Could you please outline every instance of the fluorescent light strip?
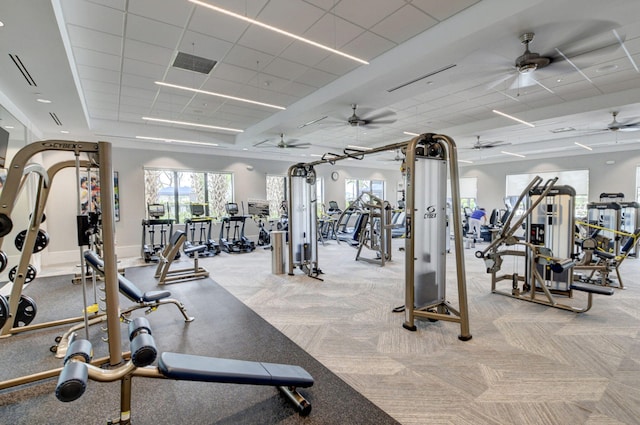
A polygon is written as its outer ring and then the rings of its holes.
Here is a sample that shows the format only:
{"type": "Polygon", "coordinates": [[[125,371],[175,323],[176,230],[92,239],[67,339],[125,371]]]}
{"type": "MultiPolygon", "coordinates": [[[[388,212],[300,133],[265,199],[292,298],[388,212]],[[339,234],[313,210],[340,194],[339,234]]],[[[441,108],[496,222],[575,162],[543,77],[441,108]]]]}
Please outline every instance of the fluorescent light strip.
{"type": "Polygon", "coordinates": [[[637,65],[630,54],[622,40],[615,29],[612,29],[613,32],[620,44],[625,53],[632,64],[636,72],[640,72],[640,71],[637,65]]]}
{"type": "Polygon", "coordinates": [[[142,117],[143,120],[158,122],[173,124],[198,127],[228,131],[242,133],[244,130],[223,127],[208,125],[196,123],[187,122],[156,118],[148,117],[142,117]]]}
{"type": "Polygon", "coordinates": [[[348,148],[363,150],[372,150],[372,148],[368,147],[359,146],[353,145],[347,145],[348,148]]]}
{"type": "Polygon", "coordinates": [[[322,44],[310,40],[275,27],[230,11],[214,5],[197,0],[188,0],[193,3],[244,21],[278,33],[308,44],[328,51],[366,65],[370,64],[367,61],[331,48],[322,44]]]}
{"type": "Polygon", "coordinates": [[[501,151],[502,154],[505,154],[522,158],[525,158],[525,156],[520,154],[508,152],[509,151],[501,151]]]}
{"type": "Polygon", "coordinates": [[[472,161],[459,159],[458,162],[471,164],[474,162],[472,161]]]}
{"type": "Polygon", "coordinates": [[[174,139],[162,138],[155,137],[139,136],[135,136],[136,139],[155,141],[161,141],[169,143],[174,143],[191,144],[198,145],[215,146],[219,146],[219,145],[215,143],[211,143],[194,141],[174,139]]]}
{"type": "Polygon", "coordinates": [[[403,131],[403,134],[411,136],[419,136],[419,134],[411,132],[405,131],[403,131]]]}
{"type": "Polygon", "coordinates": [[[156,80],[155,84],[162,86],[203,94],[244,102],[268,107],[281,110],[285,110],[286,108],[281,106],[260,102],[238,97],[207,91],[168,83],[157,81],[156,80]]]}
{"type": "Polygon", "coordinates": [[[578,72],[583,78],[584,78],[592,84],[594,84],[592,80],[583,73],[582,70],[577,67],[564,53],[557,48],[554,49],[578,72]]]}
{"type": "Polygon", "coordinates": [[[528,122],[515,117],[499,111],[494,109],[493,112],[497,114],[510,119],[518,122],[533,128],[535,127],[535,125],[528,122]]]}
{"type": "Polygon", "coordinates": [[[591,151],[594,150],[590,147],[582,144],[578,142],[574,142],[574,144],[583,148],[587,150],[591,151]]]}

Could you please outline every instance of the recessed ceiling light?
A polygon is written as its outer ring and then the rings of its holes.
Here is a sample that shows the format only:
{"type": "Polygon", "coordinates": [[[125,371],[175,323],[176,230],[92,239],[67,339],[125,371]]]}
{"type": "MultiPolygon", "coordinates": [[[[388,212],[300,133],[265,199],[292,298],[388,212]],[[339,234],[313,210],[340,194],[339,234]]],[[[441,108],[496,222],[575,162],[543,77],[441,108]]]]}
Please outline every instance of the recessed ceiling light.
{"type": "Polygon", "coordinates": [[[499,111],[494,109],[493,112],[497,114],[510,119],[528,126],[533,128],[535,125],[526,121],[520,119],[515,117],[499,111]]]}
{"type": "Polygon", "coordinates": [[[522,158],[525,158],[525,156],[520,154],[510,152],[506,151],[501,151],[501,153],[508,155],[514,156],[522,158]]]}
{"type": "Polygon", "coordinates": [[[244,21],[289,37],[302,42],[331,52],[363,64],[369,64],[367,61],[334,49],[324,45],[302,37],[272,26],[239,14],[230,11],[214,5],[197,0],[188,0],[193,3],[244,21]]]}
{"type": "Polygon", "coordinates": [[[3,27],[4,25],[4,24],[1,20],[0,22],[0,27],[3,27]]]}
{"type": "Polygon", "coordinates": [[[169,143],[193,144],[198,145],[215,146],[219,146],[218,144],[205,142],[185,140],[174,139],[154,137],[140,136],[136,136],[136,139],[155,141],[161,141],[169,143]]]}
{"type": "Polygon", "coordinates": [[[61,130],[60,133],[65,134],[69,134],[69,131],[65,130],[61,130]]]}
{"type": "Polygon", "coordinates": [[[154,83],[161,86],[163,86],[193,92],[203,94],[244,102],[273,108],[281,110],[285,110],[286,108],[281,106],[265,103],[243,98],[222,94],[188,87],[157,81],[154,83]]]}
{"type": "Polygon", "coordinates": [[[574,144],[578,146],[587,150],[591,151],[594,150],[590,147],[585,145],[578,142],[574,142],[574,144]]]}
{"type": "Polygon", "coordinates": [[[48,104],[53,102],[52,101],[47,99],[42,98],[38,98],[37,100],[36,98],[37,102],[48,104]]]}
{"type": "Polygon", "coordinates": [[[4,126],[5,129],[14,129],[14,126],[8,125],[4,126]]]}
{"type": "Polygon", "coordinates": [[[217,126],[189,122],[179,121],[164,119],[148,117],[142,117],[143,120],[158,122],[173,124],[180,125],[190,126],[220,130],[235,132],[241,133],[244,131],[240,129],[229,128],[217,126]]]}

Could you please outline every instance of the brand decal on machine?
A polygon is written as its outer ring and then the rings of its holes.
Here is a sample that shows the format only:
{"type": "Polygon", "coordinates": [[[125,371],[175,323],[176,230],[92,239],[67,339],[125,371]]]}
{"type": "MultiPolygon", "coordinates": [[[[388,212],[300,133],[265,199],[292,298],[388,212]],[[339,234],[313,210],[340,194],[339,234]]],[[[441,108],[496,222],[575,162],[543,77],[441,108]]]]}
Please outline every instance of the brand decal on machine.
{"type": "Polygon", "coordinates": [[[437,215],[436,211],[436,207],[433,205],[431,205],[426,208],[426,211],[423,218],[426,219],[435,219],[437,215]]]}

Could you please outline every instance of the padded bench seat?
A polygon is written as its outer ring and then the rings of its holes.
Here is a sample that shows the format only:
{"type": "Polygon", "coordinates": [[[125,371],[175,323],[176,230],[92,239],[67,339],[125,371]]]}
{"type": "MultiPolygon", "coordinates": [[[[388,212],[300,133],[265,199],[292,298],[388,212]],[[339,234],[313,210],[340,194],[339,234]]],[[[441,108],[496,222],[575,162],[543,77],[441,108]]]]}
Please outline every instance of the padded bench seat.
{"type": "Polygon", "coordinates": [[[158,367],[161,373],[168,378],[180,380],[258,385],[279,386],[308,387],[312,386],[314,382],[312,376],[300,366],[247,361],[231,359],[216,358],[178,353],[163,352],[158,363],[158,367]]]}
{"type": "MultiPolygon", "coordinates": [[[[119,273],[118,274],[119,291],[132,301],[139,303],[146,303],[159,301],[171,296],[171,292],[166,290],[160,291],[154,291],[144,292],[132,282],[119,273]]],[[[95,269],[103,273],[104,267],[104,262],[92,251],[87,250],[84,254],[85,260],[95,269]]]]}
{"type": "Polygon", "coordinates": [[[614,289],[610,287],[601,286],[588,283],[575,282],[571,284],[571,289],[574,290],[603,295],[607,295],[609,296],[614,294],[614,289]]]}

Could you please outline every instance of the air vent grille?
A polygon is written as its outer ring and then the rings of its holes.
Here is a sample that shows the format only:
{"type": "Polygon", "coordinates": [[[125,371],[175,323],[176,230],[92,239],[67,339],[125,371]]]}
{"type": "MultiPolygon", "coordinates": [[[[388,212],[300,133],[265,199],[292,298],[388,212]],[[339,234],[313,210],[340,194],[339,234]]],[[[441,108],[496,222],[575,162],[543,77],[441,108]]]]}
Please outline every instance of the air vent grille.
{"type": "Polygon", "coordinates": [[[37,85],[35,81],[32,77],[27,69],[21,60],[18,55],[10,54],[9,55],[13,62],[19,70],[29,85],[32,86],[36,87],[37,85]]]}
{"type": "Polygon", "coordinates": [[[435,75],[450,69],[456,66],[456,64],[451,64],[444,67],[434,71],[401,84],[395,87],[388,89],[387,92],[392,92],[407,86],[424,79],[435,75]]]}
{"type": "Polygon", "coordinates": [[[192,71],[204,74],[209,74],[214,67],[217,63],[217,61],[193,55],[182,52],[178,52],[173,64],[173,67],[175,67],[192,71]]]}
{"type": "Polygon", "coordinates": [[[51,117],[56,124],[56,125],[61,126],[63,125],[55,113],[51,112],[49,113],[51,117]]]}

